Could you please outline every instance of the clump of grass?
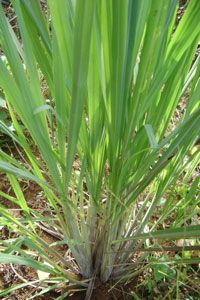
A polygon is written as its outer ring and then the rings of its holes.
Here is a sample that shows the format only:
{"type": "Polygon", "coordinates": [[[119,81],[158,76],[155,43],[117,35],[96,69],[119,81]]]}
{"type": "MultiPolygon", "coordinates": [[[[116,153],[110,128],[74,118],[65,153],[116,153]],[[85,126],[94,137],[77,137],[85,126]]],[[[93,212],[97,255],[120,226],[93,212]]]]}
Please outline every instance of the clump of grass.
{"type": "MultiPolygon", "coordinates": [[[[191,215],[179,215],[178,221],[164,229],[163,222],[176,210],[164,196],[183,174],[187,178],[198,163],[199,151],[188,155],[198,137],[200,116],[199,99],[200,92],[199,71],[199,55],[193,62],[200,35],[200,0],[190,1],[184,15],[174,32],[177,4],[175,0],[133,1],[92,1],[48,0],[50,20],[43,15],[38,1],[17,0],[12,2],[17,17],[22,43],[18,40],[0,7],[0,43],[8,62],[0,61],[0,82],[15,131],[8,134],[24,149],[30,164],[29,170],[22,163],[0,150],[0,169],[5,172],[15,193],[15,198],[0,192],[7,200],[15,202],[23,211],[23,217],[17,220],[4,206],[0,204],[0,222],[19,234],[19,238],[3,243],[4,249],[0,256],[0,262],[26,265],[50,274],[49,281],[56,281],[54,286],[69,282],[88,288],[87,299],[97,277],[103,282],[110,280],[124,282],[145,269],[147,263],[160,263],[156,260],[148,262],[148,253],[156,240],[162,250],[162,241],[198,237],[200,233],[200,225],[186,225],[191,215]],[[19,182],[19,178],[35,181],[41,187],[50,206],[53,218],[49,219],[29,207],[19,182]],[[189,98],[182,120],[168,133],[170,121],[186,89],[189,98]],[[41,220],[62,238],[58,243],[48,244],[40,236],[36,227],[41,220]],[[40,153],[41,160],[34,154],[25,135],[25,128],[29,133],[40,153]],[[70,251],[64,258],[55,248],[57,244],[67,245],[70,251]],[[48,86],[50,99],[45,99],[40,79],[42,75],[48,86]],[[40,256],[38,261],[25,251],[23,247],[27,247],[40,256]],[[152,218],[160,208],[160,215],[152,225],[152,218]]],[[[177,204],[181,207],[200,204],[196,197],[199,181],[198,176],[192,184],[190,192],[177,204]]],[[[190,261],[200,262],[198,257],[190,261]]],[[[174,258],[172,262],[180,262],[174,258]]]]}

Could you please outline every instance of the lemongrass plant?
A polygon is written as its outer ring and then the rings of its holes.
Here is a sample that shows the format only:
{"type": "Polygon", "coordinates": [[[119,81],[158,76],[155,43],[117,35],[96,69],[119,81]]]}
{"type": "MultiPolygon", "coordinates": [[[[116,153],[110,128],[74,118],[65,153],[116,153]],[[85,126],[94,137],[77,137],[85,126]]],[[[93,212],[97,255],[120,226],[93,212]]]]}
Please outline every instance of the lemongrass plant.
{"type": "MultiPolygon", "coordinates": [[[[194,179],[189,193],[180,200],[168,202],[168,191],[181,179],[186,185],[199,160],[200,154],[198,150],[190,152],[199,135],[200,115],[200,62],[196,51],[200,36],[200,0],[191,0],[178,26],[176,22],[177,2],[173,0],[76,0],[48,0],[48,13],[42,11],[38,0],[13,0],[12,4],[17,16],[20,38],[16,36],[1,7],[0,12],[0,47],[8,63],[0,59],[0,84],[16,131],[11,133],[3,122],[0,127],[23,149],[25,163],[0,150],[0,168],[7,176],[15,196],[0,192],[2,197],[17,204],[23,211],[22,218],[15,218],[10,210],[0,204],[0,223],[18,234],[17,238],[1,242],[0,262],[27,265],[52,275],[46,282],[55,281],[54,288],[65,282],[75,283],[89,290],[94,286],[94,279],[99,278],[103,283],[110,280],[124,282],[143,270],[148,262],[148,253],[155,244],[162,250],[162,241],[188,238],[200,236],[200,224],[190,225],[193,212],[186,214],[182,210],[199,206],[199,178],[194,179]],[[44,193],[52,214],[50,219],[30,207],[20,184],[20,179],[36,182],[44,193]],[[41,237],[37,228],[41,221],[57,235],[59,242],[49,245],[41,237]],[[174,123],[171,118],[186,92],[188,101],[181,120],[174,123]],[[58,244],[68,245],[68,254],[64,257],[54,247],[58,244]],[[164,225],[173,212],[179,216],[168,227],[164,225]],[[41,86],[44,81],[48,87],[49,99],[45,99],[41,86]],[[27,247],[37,255],[38,259],[25,251],[27,247]],[[36,152],[30,147],[30,138],[37,148],[36,152]]],[[[48,291],[42,280],[38,280],[41,286],[41,293],[48,291]]],[[[198,258],[191,261],[199,262],[198,258]]]]}

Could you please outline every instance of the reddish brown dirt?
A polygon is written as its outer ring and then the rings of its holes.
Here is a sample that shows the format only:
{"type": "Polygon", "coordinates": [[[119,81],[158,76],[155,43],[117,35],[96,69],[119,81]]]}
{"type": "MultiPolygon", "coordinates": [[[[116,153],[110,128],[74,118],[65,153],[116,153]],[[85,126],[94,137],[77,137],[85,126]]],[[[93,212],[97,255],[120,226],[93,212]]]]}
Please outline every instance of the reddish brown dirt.
{"type": "MultiPolygon", "coordinates": [[[[96,289],[92,294],[91,299],[92,300],[114,300],[129,299],[127,298],[121,298],[121,295],[119,295],[106,291],[104,287],[96,289]]],[[[85,293],[81,292],[79,292],[68,298],[71,300],[81,300],[85,299],[85,293]]]]}
{"type": "MultiPolygon", "coordinates": [[[[91,296],[91,300],[126,300],[133,299],[133,297],[131,294],[131,292],[133,288],[136,284],[136,279],[130,283],[125,286],[120,285],[118,286],[113,286],[113,284],[109,283],[102,284],[101,282],[96,282],[95,285],[96,286],[93,291],[91,296]]],[[[86,293],[87,292],[78,292],[68,298],[71,300],[80,300],[85,299],[86,293]]]]}

